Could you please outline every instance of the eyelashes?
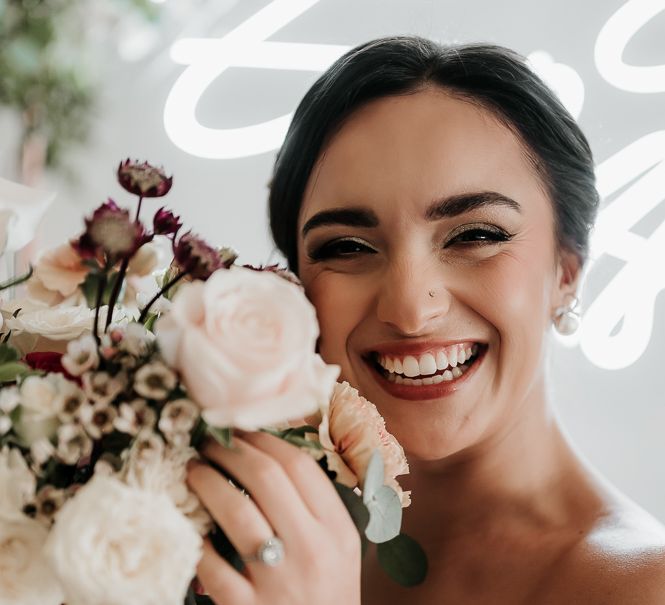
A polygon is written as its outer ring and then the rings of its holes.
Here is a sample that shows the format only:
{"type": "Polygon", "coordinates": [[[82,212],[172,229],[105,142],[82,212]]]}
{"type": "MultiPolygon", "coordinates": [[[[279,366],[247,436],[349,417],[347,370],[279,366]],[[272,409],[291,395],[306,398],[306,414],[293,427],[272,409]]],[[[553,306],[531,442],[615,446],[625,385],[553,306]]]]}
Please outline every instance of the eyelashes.
{"type": "MultiPolygon", "coordinates": [[[[442,245],[442,249],[458,248],[465,250],[495,245],[510,241],[514,235],[494,225],[480,224],[467,224],[457,228],[450,233],[442,245]]],[[[315,262],[333,259],[348,260],[357,258],[364,255],[373,255],[379,252],[361,238],[351,237],[344,237],[331,240],[313,248],[308,254],[310,261],[315,262]]]]}

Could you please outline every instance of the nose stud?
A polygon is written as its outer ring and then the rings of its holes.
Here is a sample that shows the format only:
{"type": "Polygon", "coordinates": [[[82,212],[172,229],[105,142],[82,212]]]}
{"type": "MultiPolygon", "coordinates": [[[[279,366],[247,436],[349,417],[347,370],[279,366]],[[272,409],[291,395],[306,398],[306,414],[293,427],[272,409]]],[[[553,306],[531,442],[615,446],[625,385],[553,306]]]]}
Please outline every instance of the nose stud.
{"type": "Polygon", "coordinates": [[[433,290],[430,290],[428,293],[430,298],[434,298],[435,294],[433,290]]]}

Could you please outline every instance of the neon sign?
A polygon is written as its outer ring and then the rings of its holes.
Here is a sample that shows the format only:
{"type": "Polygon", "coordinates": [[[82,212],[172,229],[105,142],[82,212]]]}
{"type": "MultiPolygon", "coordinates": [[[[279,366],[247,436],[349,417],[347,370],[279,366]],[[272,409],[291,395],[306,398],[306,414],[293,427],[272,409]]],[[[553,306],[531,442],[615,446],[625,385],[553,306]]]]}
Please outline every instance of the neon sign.
{"type": "MultiPolygon", "coordinates": [[[[576,335],[561,339],[568,346],[579,346],[586,357],[598,367],[613,370],[624,368],[636,362],[648,347],[653,327],[656,297],[665,287],[665,273],[661,265],[665,256],[665,222],[648,237],[637,235],[629,229],[665,199],[665,131],[657,131],[642,137],[597,166],[598,191],[605,202],[617,194],[601,211],[592,239],[592,259],[587,268],[587,276],[604,254],[625,263],[587,308],[581,330],[576,335]]],[[[345,46],[265,41],[321,0],[274,0],[224,36],[217,39],[191,38],[178,40],[171,48],[171,60],[186,66],[168,94],[164,111],[164,125],[167,134],[174,144],[191,155],[212,159],[242,158],[275,150],[281,145],[292,117],[289,113],[261,123],[230,129],[209,128],[201,124],[196,117],[197,104],[209,86],[230,67],[239,67],[322,72],[351,47],[345,46]]],[[[622,57],[627,45],[638,31],[665,8],[665,0],[629,0],[610,17],[601,29],[596,41],[594,55],[597,70],[607,82],[624,91],[643,94],[665,92],[665,66],[634,66],[624,63],[622,57]]],[[[557,62],[545,51],[535,51],[528,56],[529,65],[554,89],[573,116],[579,117],[584,101],[584,82],[572,67],[557,62]]]]}

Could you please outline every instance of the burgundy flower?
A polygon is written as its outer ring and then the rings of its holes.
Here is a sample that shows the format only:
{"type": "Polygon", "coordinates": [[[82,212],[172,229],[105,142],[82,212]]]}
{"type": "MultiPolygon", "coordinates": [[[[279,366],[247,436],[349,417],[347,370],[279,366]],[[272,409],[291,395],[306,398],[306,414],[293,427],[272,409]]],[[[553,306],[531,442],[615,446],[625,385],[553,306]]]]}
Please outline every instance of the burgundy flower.
{"type": "Polygon", "coordinates": [[[179,217],[175,215],[170,211],[162,207],[156,213],[153,220],[154,233],[160,235],[175,235],[182,225],[179,217]]]}
{"type": "Polygon", "coordinates": [[[131,255],[142,245],[151,239],[146,233],[143,225],[132,220],[128,210],[119,208],[113,200],[109,200],[94,211],[93,215],[85,220],[86,230],[75,245],[76,249],[83,255],[93,256],[100,251],[115,259],[131,255]]]}
{"type": "Polygon", "coordinates": [[[174,247],[174,260],[182,272],[187,272],[192,278],[205,280],[216,270],[225,267],[218,250],[206,243],[203,239],[188,232],[182,236],[174,247]]]}
{"type": "Polygon", "coordinates": [[[66,374],[61,362],[63,355],[62,353],[54,352],[33,352],[25,355],[25,361],[32,369],[46,372],[50,372],[66,374]]]}
{"type": "Polygon", "coordinates": [[[171,188],[172,184],[172,177],[167,177],[163,169],[153,166],[147,162],[141,163],[129,159],[120,163],[117,173],[118,180],[121,186],[129,192],[142,197],[161,197],[167,194],[171,188]]]}

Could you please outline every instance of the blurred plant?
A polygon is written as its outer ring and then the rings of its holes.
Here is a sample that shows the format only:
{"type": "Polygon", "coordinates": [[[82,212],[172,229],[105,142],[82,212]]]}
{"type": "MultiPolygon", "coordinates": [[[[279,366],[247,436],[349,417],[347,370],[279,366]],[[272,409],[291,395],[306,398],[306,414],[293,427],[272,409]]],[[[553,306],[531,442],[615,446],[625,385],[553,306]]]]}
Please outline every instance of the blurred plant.
{"type": "MultiPolygon", "coordinates": [[[[99,83],[95,75],[101,70],[94,63],[95,53],[90,52],[99,44],[98,38],[89,35],[92,20],[104,14],[98,2],[92,3],[85,0],[0,0],[0,104],[18,113],[21,121],[21,138],[18,153],[18,166],[22,182],[33,185],[44,166],[59,166],[62,162],[63,152],[73,145],[85,141],[99,83]]],[[[140,13],[148,19],[157,18],[157,7],[148,0],[106,0],[118,14],[140,13]]]]}

